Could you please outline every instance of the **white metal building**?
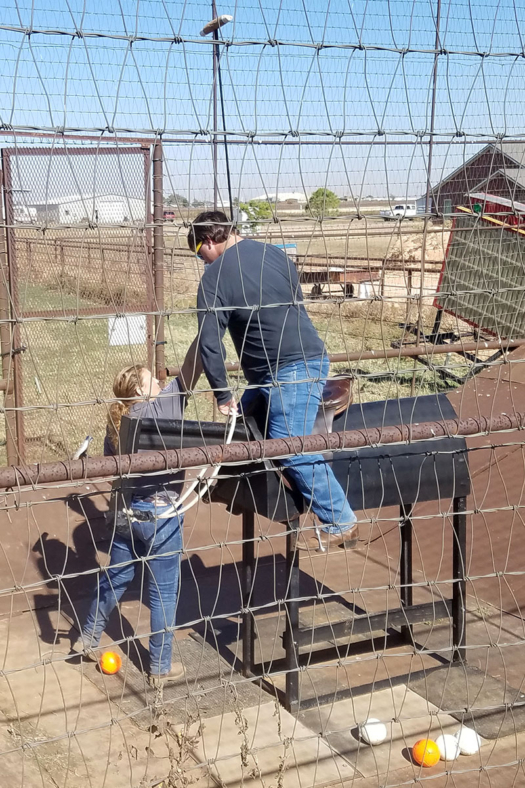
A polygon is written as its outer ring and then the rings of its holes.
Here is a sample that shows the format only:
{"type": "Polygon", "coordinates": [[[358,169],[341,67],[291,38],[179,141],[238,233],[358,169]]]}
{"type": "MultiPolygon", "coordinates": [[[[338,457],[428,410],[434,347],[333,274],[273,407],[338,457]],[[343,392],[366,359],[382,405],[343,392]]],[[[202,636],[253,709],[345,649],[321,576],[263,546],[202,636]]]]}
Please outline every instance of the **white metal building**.
{"type": "Polygon", "coordinates": [[[146,221],[146,200],[111,194],[109,195],[72,195],[59,198],[50,199],[46,202],[33,204],[25,206],[26,210],[35,217],[34,221],[38,222],[60,224],[73,224],[85,222],[91,222],[97,224],[116,224],[142,222],[146,221]]]}
{"type": "Polygon", "coordinates": [[[278,202],[281,204],[285,202],[297,203],[304,205],[308,199],[304,192],[281,192],[277,193],[273,193],[260,195],[253,199],[264,201],[268,201],[272,203],[278,202]]]}

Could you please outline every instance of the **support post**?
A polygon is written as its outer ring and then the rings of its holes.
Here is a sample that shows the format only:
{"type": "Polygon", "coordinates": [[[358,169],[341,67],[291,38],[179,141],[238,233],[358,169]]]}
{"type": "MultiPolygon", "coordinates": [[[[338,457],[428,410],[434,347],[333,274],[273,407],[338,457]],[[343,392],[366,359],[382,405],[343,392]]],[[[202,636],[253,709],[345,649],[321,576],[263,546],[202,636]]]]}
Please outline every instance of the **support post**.
{"type": "MultiPolygon", "coordinates": [[[[400,582],[401,586],[400,593],[401,604],[403,608],[410,608],[413,604],[413,589],[412,584],[413,580],[412,571],[413,547],[412,531],[413,529],[411,518],[413,508],[413,504],[405,505],[401,502],[400,509],[400,516],[401,520],[400,529],[401,542],[400,561],[400,582]]],[[[408,642],[412,642],[412,627],[408,624],[401,627],[401,634],[408,642]]]]}
{"type": "Polygon", "coordinates": [[[165,348],[164,313],[165,306],[164,289],[164,237],[163,233],[164,211],[163,176],[163,151],[162,142],[159,140],[154,143],[153,152],[153,219],[154,223],[153,234],[153,258],[155,301],[155,311],[159,314],[155,314],[155,373],[159,381],[164,381],[166,377],[165,348]]]}
{"type": "Polygon", "coordinates": [[[243,606],[242,623],[243,669],[243,675],[249,677],[253,675],[254,659],[254,623],[253,616],[250,610],[254,577],[254,512],[244,511],[242,517],[243,544],[242,549],[243,556],[242,577],[242,602],[243,606]]]}
{"type": "Polygon", "coordinates": [[[147,364],[150,369],[156,369],[155,360],[154,318],[153,314],[155,310],[153,247],[153,222],[152,205],[153,201],[152,190],[153,185],[152,170],[152,150],[149,145],[142,147],[144,159],[144,170],[145,220],[144,242],[146,254],[144,258],[145,266],[145,276],[147,303],[146,330],[147,356],[147,364]]]}
{"type": "Polygon", "coordinates": [[[224,144],[225,162],[227,181],[230,216],[230,220],[233,222],[234,218],[232,189],[228,147],[228,140],[226,130],[226,120],[225,111],[223,90],[220,60],[220,54],[217,46],[217,70],[219,85],[222,119],[222,125],[224,133],[224,144]]]}
{"type": "Polygon", "coordinates": [[[6,266],[2,279],[5,288],[4,295],[7,300],[7,310],[6,317],[8,329],[6,343],[7,356],[3,356],[2,361],[7,360],[9,371],[4,377],[10,378],[7,384],[9,390],[12,381],[12,399],[8,399],[9,407],[14,408],[14,421],[16,428],[12,433],[15,441],[16,453],[16,463],[20,464],[25,462],[25,439],[23,401],[23,375],[21,355],[23,351],[21,337],[20,324],[12,320],[19,316],[19,308],[18,287],[19,281],[14,232],[13,181],[11,169],[11,156],[3,149],[1,158],[2,164],[2,192],[1,199],[2,205],[0,218],[3,222],[6,266]]]}
{"type": "MultiPolygon", "coordinates": [[[[432,187],[431,183],[432,173],[432,164],[434,137],[436,108],[437,86],[438,66],[441,47],[440,31],[441,17],[441,0],[437,0],[435,23],[435,45],[434,62],[432,76],[432,92],[428,160],[426,196],[426,210],[425,231],[427,226],[428,216],[432,211],[432,187]]],[[[426,249],[423,243],[422,250],[422,257],[424,257],[426,249]]],[[[434,205],[437,214],[438,205],[434,205]]],[[[421,282],[421,289],[423,289],[423,282],[421,282]]]]}
{"type": "Polygon", "coordinates": [[[290,529],[286,538],[286,577],[287,581],[285,601],[286,609],[285,650],[286,677],[285,700],[285,707],[287,711],[293,713],[297,710],[299,702],[299,669],[297,636],[299,628],[299,595],[300,591],[299,558],[298,551],[295,544],[295,532],[290,529]]]}
{"type": "Polygon", "coordinates": [[[438,308],[436,312],[435,320],[433,326],[430,336],[428,339],[431,343],[436,344],[438,340],[442,319],[443,313],[443,309],[438,308]]]}
{"type": "MultiPolygon", "coordinates": [[[[436,21],[435,50],[433,72],[433,81],[431,109],[429,141],[425,214],[421,252],[420,285],[417,330],[417,344],[420,344],[423,331],[423,313],[427,240],[428,227],[430,219],[432,196],[432,163],[435,123],[438,67],[440,50],[441,0],[437,0],[436,21]]],[[[416,381],[416,373],[417,363],[415,363],[411,384],[411,396],[415,395],[416,381]]]]}
{"type": "Polygon", "coordinates": [[[15,406],[15,396],[13,383],[14,377],[14,369],[12,353],[12,336],[10,320],[11,314],[9,292],[9,269],[7,252],[6,229],[4,217],[3,190],[0,196],[0,327],[0,346],[2,365],[2,375],[6,383],[4,399],[6,430],[6,452],[8,465],[15,465],[20,461],[17,449],[17,426],[15,406]]]}
{"type": "MultiPolygon", "coordinates": [[[[217,137],[218,123],[218,105],[217,98],[218,76],[218,60],[219,56],[218,37],[218,30],[214,30],[213,33],[213,92],[213,133],[212,147],[213,167],[214,212],[218,210],[218,141],[217,137]]],[[[212,0],[212,20],[217,17],[216,1],[212,0]]]]}
{"type": "Polygon", "coordinates": [[[455,497],[453,503],[453,576],[452,621],[453,635],[452,639],[453,649],[453,662],[466,662],[466,555],[467,551],[466,538],[466,497],[455,497]]]}

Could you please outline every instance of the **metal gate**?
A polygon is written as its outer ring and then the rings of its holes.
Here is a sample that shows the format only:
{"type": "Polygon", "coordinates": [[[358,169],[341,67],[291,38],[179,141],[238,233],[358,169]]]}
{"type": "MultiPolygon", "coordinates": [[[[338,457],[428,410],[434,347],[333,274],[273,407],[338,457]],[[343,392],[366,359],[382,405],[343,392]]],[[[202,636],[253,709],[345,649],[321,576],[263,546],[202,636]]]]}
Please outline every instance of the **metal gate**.
{"type": "Polygon", "coordinates": [[[70,455],[87,434],[94,436],[93,453],[101,453],[113,376],[125,364],[141,362],[152,364],[154,352],[153,328],[154,294],[151,169],[149,147],[119,145],[110,147],[9,148],[2,151],[5,220],[8,266],[4,265],[0,296],[3,377],[6,381],[6,415],[8,462],[37,461],[70,455]]]}

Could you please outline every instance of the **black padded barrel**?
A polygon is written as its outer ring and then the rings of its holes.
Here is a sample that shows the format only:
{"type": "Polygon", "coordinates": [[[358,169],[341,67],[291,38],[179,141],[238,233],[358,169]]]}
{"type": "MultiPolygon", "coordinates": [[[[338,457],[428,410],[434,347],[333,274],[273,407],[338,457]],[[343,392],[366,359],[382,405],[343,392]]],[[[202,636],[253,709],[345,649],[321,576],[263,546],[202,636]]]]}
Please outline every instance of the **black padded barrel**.
{"type": "MultiPolygon", "coordinates": [[[[343,487],[352,506],[356,510],[442,499],[446,500],[467,495],[470,491],[470,480],[465,439],[458,437],[422,441],[404,445],[388,445],[338,453],[334,457],[332,466],[337,479],[343,487]]],[[[457,418],[456,414],[445,394],[355,404],[335,419],[333,430],[337,431],[411,424],[457,418]]]]}
{"type": "MultiPolygon", "coordinates": [[[[471,491],[465,439],[461,438],[443,438],[406,445],[389,445],[338,453],[326,457],[354,510],[435,500],[465,496],[471,491]]],[[[271,461],[224,468],[211,494],[212,500],[227,504],[235,514],[250,510],[279,523],[296,519],[304,509],[302,497],[283,483],[283,478],[271,461]]],[[[431,395],[422,397],[391,400],[352,405],[335,419],[333,430],[337,431],[409,424],[455,418],[456,414],[446,395],[431,395]]],[[[122,451],[169,449],[218,444],[224,442],[226,433],[225,424],[189,421],[167,421],[143,420],[139,422],[124,418],[121,436],[128,434],[128,444],[122,451]]],[[[254,419],[247,419],[246,424],[238,422],[233,438],[233,442],[263,438],[254,419]]]]}

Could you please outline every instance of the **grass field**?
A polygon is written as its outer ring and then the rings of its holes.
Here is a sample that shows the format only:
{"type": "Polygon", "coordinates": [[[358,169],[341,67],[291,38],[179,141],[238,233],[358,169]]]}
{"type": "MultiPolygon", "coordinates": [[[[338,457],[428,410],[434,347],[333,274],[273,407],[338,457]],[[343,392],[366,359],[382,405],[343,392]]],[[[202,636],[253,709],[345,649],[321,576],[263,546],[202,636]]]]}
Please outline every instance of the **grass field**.
{"type": "MultiPolygon", "coordinates": [[[[108,343],[108,318],[88,318],[76,321],[52,320],[24,323],[23,342],[28,348],[23,358],[25,425],[28,461],[44,461],[70,455],[88,434],[95,437],[91,452],[96,455],[101,452],[106,420],[107,402],[112,396],[112,383],[115,373],[126,364],[144,362],[147,357],[146,344],[111,348],[108,343]]],[[[399,324],[404,318],[404,310],[363,304],[324,304],[311,309],[312,318],[330,352],[355,351],[390,347],[392,341],[403,336],[399,324]]],[[[357,402],[410,395],[414,362],[410,359],[392,359],[333,365],[332,374],[352,373],[357,381],[353,393],[357,402]]],[[[171,366],[178,366],[197,331],[197,316],[186,310],[184,303],[180,312],[172,314],[166,320],[166,361],[171,366]]],[[[207,381],[203,375],[188,406],[188,417],[212,420],[212,400],[207,381]]],[[[442,388],[443,384],[439,376],[418,364],[416,378],[416,393],[423,394],[442,388]]],[[[242,394],[243,377],[234,373],[231,377],[233,386],[242,394]]],[[[226,340],[228,360],[237,360],[232,344],[226,340]]]]}
{"type": "MultiPolygon", "coordinates": [[[[112,397],[112,383],[115,373],[126,364],[147,362],[147,344],[109,347],[108,318],[83,317],[72,319],[79,310],[101,308],[101,287],[126,289],[128,283],[122,276],[122,260],[116,265],[119,272],[111,278],[111,255],[86,253],[86,242],[68,255],[53,241],[53,253],[37,256],[29,247],[25,236],[23,246],[25,257],[32,260],[30,273],[19,289],[19,300],[24,312],[41,309],[54,310],[65,317],[25,321],[21,327],[21,342],[28,348],[22,356],[24,412],[27,460],[42,461],[70,456],[87,434],[94,435],[91,454],[101,454],[108,400],[112,397]],[[95,270],[99,271],[92,292],[85,283],[95,270]],[[85,269],[84,265],[89,258],[93,267],[85,269]]],[[[402,338],[402,324],[409,318],[412,322],[418,318],[413,304],[409,316],[404,303],[345,301],[334,299],[308,305],[310,314],[329,352],[358,351],[391,347],[391,343],[402,338]]],[[[167,366],[178,366],[197,331],[197,319],[193,310],[199,269],[194,258],[169,258],[170,250],[186,241],[168,227],[167,237],[165,308],[172,313],[165,320],[167,366]]],[[[428,393],[444,386],[440,376],[409,359],[389,359],[335,365],[330,374],[351,374],[355,377],[354,398],[364,401],[428,393]]],[[[303,238],[297,241],[299,254],[323,254],[380,257],[386,255],[399,231],[392,225],[390,234],[367,238],[303,238]]],[[[188,417],[211,420],[213,416],[212,396],[203,375],[188,406],[188,417]]],[[[289,237],[306,228],[314,229],[314,223],[292,222],[285,227],[289,237]]],[[[434,309],[424,310],[424,326],[430,330],[434,317],[434,309]]],[[[234,373],[231,385],[242,393],[243,377],[234,373]]],[[[228,360],[237,361],[232,344],[226,339],[228,360]]],[[[457,357],[461,370],[465,371],[464,362],[457,357]]],[[[379,231],[384,223],[375,222],[379,231]]],[[[420,224],[412,222],[409,230],[420,224]]],[[[94,235],[87,241],[96,242],[94,235]]]]}

